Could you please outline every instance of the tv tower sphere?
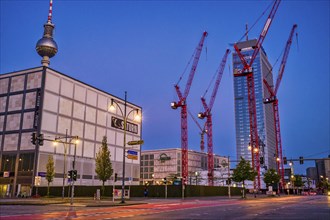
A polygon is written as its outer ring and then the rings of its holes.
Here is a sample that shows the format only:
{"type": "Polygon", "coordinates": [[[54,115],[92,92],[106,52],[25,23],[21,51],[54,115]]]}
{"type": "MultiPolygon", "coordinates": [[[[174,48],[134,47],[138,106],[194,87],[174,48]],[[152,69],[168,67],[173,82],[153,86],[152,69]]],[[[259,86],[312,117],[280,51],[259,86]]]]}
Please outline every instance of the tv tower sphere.
{"type": "Polygon", "coordinates": [[[43,58],[41,62],[43,66],[48,66],[50,62],[49,59],[49,58],[53,57],[57,53],[58,49],[56,42],[53,40],[53,36],[54,24],[47,22],[44,26],[44,33],[42,38],[37,42],[36,46],[36,50],[39,55],[43,58]]]}

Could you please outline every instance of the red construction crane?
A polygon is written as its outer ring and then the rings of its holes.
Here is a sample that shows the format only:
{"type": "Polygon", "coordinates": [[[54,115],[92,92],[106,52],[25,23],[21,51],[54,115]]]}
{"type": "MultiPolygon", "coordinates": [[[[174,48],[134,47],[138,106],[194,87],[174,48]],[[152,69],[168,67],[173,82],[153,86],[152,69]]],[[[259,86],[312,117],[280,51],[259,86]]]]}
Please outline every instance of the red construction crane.
{"type": "Polygon", "coordinates": [[[254,182],[254,189],[260,189],[260,164],[259,151],[258,132],[257,128],[256,105],[254,79],[252,65],[261,48],[262,44],[264,40],[278,8],[281,1],[279,0],[275,0],[275,1],[261,33],[254,48],[253,53],[251,57],[246,57],[242,54],[240,49],[238,47],[237,43],[234,44],[234,48],[242,63],[244,67],[240,70],[235,70],[234,77],[240,77],[244,76],[247,77],[248,102],[248,106],[250,123],[250,138],[252,161],[252,168],[258,172],[257,178],[254,182]],[[249,64],[248,62],[246,59],[249,59],[249,64]]]}
{"type": "Polygon", "coordinates": [[[217,93],[222,77],[227,59],[228,55],[230,51],[231,50],[227,49],[218,68],[217,72],[217,76],[216,80],[211,97],[210,98],[209,105],[207,105],[205,98],[207,91],[204,94],[201,99],[203,106],[205,111],[198,114],[198,117],[201,119],[207,118],[206,123],[207,136],[208,150],[208,182],[209,186],[213,186],[214,168],[214,163],[213,146],[213,142],[212,121],[212,114],[211,112],[217,93]]]}
{"type": "Polygon", "coordinates": [[[288,40],[287,40],[284,52],[279,70],[274,91],[272,88],[268,83],[264,77],[263,81],[267,88],[269,93],[269,98],[264,99],[264,104],[271,103],[273,104],[274,122],[275,129],[276,145],[276,159],[277,171],[281,176],[281,186],[279,186],[283,189],[285,183],[284,180],[284,170],[282,152],[281,134],[280,131],[280,122],[278,104],[277,94],[278,90],[284,71],[288,57],[289,52],[291,47],[293,35],[298,25],[294,24],[291,30],[288,40]]]}
{"type": "Polygon", "coordinates": [[[172,109],[176,109],[181,106],[181,133],[182,167],[182,178],[183,184],[187,184],[188,170],[188,139],[187,116],[187,105],[186,101],[196,70],[199,60],[205,39],[208,34],[205,30],[203,33],[199,43],[194,52],[194,57],[193,62],[188,79],[183,95],[181,92],[178,83],[181,81],[182,77],[180,77],[179,82],[175,85],[175,89],[177,93],[179,100],[178,102],[172,102],[171,105],[172,109]]]}
{"type": "Polygon", "coordinates": [[[204,138],[204,134],[207,133],[206,126],[206,125],[205,123],[203,129],[202,127],[198,122],[197,120],[189,110],[188,111],[188,112],[191,117],[198,127],[200,131],[201,140],[200,143],[200,148],[203,153],[204,151],[205,146],[204,143],[205,145],[204,138]]]}

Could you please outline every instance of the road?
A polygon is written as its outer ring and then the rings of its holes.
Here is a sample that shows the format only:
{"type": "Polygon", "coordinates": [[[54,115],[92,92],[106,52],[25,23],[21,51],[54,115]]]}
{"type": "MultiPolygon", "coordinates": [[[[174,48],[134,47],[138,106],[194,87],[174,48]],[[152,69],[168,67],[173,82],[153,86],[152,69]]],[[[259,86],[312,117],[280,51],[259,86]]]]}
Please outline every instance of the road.
{"type": "Polygon", "coordinates": [[[59,204],[55,204],[44,206],[12,205],[1,205],[1,220],[14,219],[32,219],[36,220],[41,219],[91,219],[135,219],[133,220],[146,219],[319,219],[330,219],[330,197],[324,196],[282,196],[284,197],[252,199],[245,200],[237,199],[216,199],[212,198],[206,199],[191,199],[187,200],[173,199],[164,200],[148,199],[146,204],[114,207],[70,207],[59,204]]]}

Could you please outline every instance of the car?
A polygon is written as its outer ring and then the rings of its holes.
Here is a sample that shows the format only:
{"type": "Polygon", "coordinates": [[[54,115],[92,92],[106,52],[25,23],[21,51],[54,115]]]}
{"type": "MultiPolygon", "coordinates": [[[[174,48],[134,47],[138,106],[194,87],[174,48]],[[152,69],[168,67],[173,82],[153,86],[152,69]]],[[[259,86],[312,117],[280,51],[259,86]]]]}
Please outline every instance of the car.
{"type": "Polygon", "coordinates": [[[315,191],[304,191],[300,194],[308,196],[306,195],[312,195],[313,196],[317,194],[315,191]]]}

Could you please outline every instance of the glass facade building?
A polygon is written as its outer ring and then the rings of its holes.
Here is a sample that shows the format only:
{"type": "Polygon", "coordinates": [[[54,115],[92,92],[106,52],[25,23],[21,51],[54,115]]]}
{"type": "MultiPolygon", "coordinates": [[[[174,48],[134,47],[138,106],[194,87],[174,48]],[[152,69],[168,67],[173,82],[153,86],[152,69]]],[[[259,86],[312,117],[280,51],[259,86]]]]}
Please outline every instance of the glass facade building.
{"type": "MultiPolygon", "coordinates": [[[[272,69],[265,52],[262,47],[252,65],[253,71],[255,88],[256,108],[257,126],[259,139],[260,157],[264,157],[264,164],[261,164],[261,168],[272,168],[276,169],[276,163],[275,159],[276,150],[274,116],[272,105],[263,103],[263,98],[269,96],[267,89],[263,82],[263,78],[266,79],[270,86],[273,86],[273,77],[271,69],[272,69]]],[[[234,92],[235,114],[236,145],[237,155],[237,160],[241,157],[247,160],[252,160],[251,154],[251,150],[247,149],[250,143],[250,123],[248,107],[248,100],[247,79],[244,75],[239,77],[234,77],[234,92]]],[[[241,51],[247,61],[249,61],[253,53],[257,40],[255,39],[238,43],[238,47],[241,51]]],[[[233,53],[233,66],[234,74],[237,70],[241,70],[243,66],[239,57],[236,53],[233,53]]]]}

